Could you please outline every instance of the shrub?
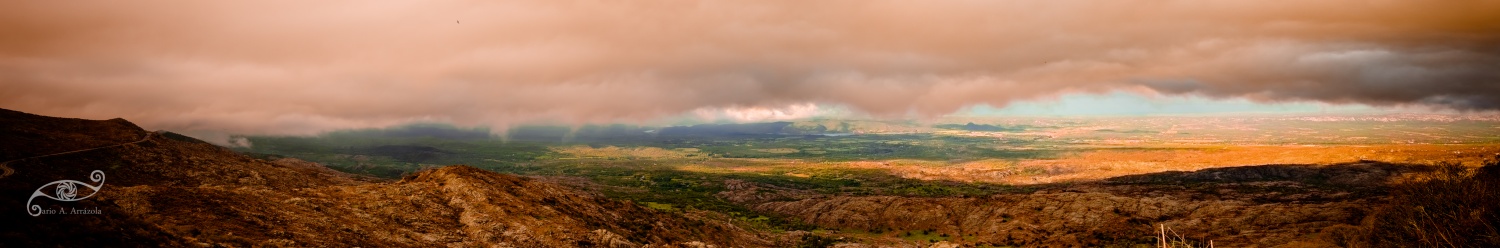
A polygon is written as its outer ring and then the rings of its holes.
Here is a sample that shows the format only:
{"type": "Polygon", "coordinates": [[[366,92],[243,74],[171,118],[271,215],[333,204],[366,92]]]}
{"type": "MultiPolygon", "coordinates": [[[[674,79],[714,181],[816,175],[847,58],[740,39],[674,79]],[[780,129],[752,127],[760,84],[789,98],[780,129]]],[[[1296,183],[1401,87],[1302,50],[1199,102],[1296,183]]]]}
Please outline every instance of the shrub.
{"type": "Polygon", "coordinates": [[[1472,169],[1456,163],[1442,163],[1426,180],[1402,184],[1394,186],[1391,204],[1379,210],[1369,219],[1367,241],[1370,245],[1382,247],[1500,247],[1500,155],[1493,160],[1487,161],[1479,169],[1472,169]]]}

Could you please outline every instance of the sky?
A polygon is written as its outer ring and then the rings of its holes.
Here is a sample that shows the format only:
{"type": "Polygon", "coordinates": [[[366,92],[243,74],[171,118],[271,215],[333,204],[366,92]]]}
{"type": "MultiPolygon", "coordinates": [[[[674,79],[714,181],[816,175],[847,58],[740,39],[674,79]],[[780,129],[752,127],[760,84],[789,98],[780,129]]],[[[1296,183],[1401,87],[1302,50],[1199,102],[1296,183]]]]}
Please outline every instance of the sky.
{"type": "Polygon", "coordinates": [[[1406,1],[1366,0],[1263,1],[1255,0],[844,1],[584,1],[562,0],[467,1],[75,1],[14,1],[0,11],[0,107],[45,115],[100,119],[122,117],[148,128],[203,134],[305,135],[340,129],[386,127],[419,121],[494,128],[530,123],[647,123],[676,118],[746,121],[792,119],[833,113],[895,119],[918,119],[970,114],[1019,115],[1042,113],[1097,115],[1172,113],[1202,114],[1353,109],[1357,111],[1422,108],[1451,111],[1496,111],[1500,105],[1500,0],[1406,1]]]}

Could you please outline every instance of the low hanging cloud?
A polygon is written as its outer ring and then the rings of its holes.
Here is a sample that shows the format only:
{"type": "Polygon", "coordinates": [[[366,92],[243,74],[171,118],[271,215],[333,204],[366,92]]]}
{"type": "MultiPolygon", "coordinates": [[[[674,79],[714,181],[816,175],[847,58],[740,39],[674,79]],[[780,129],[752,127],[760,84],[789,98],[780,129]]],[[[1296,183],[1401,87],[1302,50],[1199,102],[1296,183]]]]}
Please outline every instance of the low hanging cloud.
{"type": "Polygon", "coordinates": [[[809,103],[807,104],[796,104],[778,108],[774,107],[751,107],[729,108],[703,108],[692,111],[692,116],[701,121],[718,121],[725,120],[737,122],[753,122],[776,121],[794,120],[818,117],[840,116],[843,112],[836,108],[829,108],[809,103]]]}
{"type": "Polygon", "coordinates": [[[1429,106],[1465,110],[1500,110],[1500,14],[1500,1],[1472,0],[1436,1],[1325,0],[1303,1],[1212,0],[1204,1],[573,1],[89,1],[20,1],[0,11],[0,107],[50,115],[96,118],[125,117],[150,128],[243,134],[311,134],[334,129],[380,127],[413,122],[435,122],[498,127],[530,122],[577,123],[639,122],[709,110],[743,114],[744,118],[793,116],[811,111],[797,106],[835,106],[871,116],[900,118],[943,115],[974,104],[1003,106],[1012,101],[1051,97],[1065,93],[1120,90],[1246,98],[1258,101],[1310,101],[1388,106],[1429,106]]]}

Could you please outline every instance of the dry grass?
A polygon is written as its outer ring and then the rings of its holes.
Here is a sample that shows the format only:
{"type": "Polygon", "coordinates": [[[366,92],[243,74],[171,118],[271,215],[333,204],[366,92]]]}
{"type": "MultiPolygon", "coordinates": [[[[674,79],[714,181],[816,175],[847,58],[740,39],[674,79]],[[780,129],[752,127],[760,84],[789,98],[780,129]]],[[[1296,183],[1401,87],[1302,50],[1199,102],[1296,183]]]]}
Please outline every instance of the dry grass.
{"type": "Polygon", "coordinates": [[[1500,155],[1478,168],[1467,167],[1457,163],[1447,163],[1440,165],[1438,170],[1424,179],[1397,185],[1393,191],[1394,195],[1391,204],[1379,210],[1370,218],[1365,227],[1368,232],[1364,241],[1352,240],[1340,244],[1346,246],[1404,247],[1500,247],[1500,155]]]}
{"type": "Polygon", "coordinates": [[[1156,237],[1158,242],[1156,246],[1163,248],[1183,248],[1206,247],[1210,248],[1214,247],[1212,240],[1204,242],[1195,242],[1185,237],[1163,224],[1158,224],[1158,232],[1156,237]]]}
{"type": "MultiPolygon", "coordinates": [[[[737,173],[764,173],[782,169],[813,168],[880,169],[901,177],[911,179],[993,183],[1019,185],[1098,180],[1113,177],[1171,171],[1192,171],[1211,168],[1271,164],[1313,164],[1326,165],[1368,160],[1408,164],[1435,164],[1451,161],[1468,164],[1482,163],[1486,158],[1500,153],[1500,146],[1473,145],[1389,144],[1387,145],[1293,146],[1204,146],[1173,149],[1147,150],[1097,150],[1073,154],[1057,159],[1012,161],[996,159],[956,162],[897,159],[880,161],[814,162],[797,159],[709,159],[680,166],[685,170],[704,172],[737,173]]],[[[652,156],[639,153],[674,152],[670,150],[652,151],[608,147],[604,148],[571,148],[568,153],[596,155],[627,153],[638,153],[634,156],[652,156]]]]}
{"type": "Polygon", "coordinates": [[[1060,159],[1040,160],[1027,160],[1016,162],[992,160],[976,161],[939,167],[927,167],[912,169],[892,169],[893,173],[909,178],[922,179],[940,179],[971,182],[1001,183],[1014,185],[1096,180],[1120,176],[1170,171],[1192,171],[1210,168],[1236,166],[1271,164],[1333,164],[1369,160],[1396,163],[1423,164],[1434,164],[1445,161],[1457,161],[1461,163],[1479,163],[1490,156],[1500,153],[1500,146],[1464,145],[1363,145],[1359,146],[1239,146],[1199,147],[1194,149],[1144,150],[1098,150],[1075,154],[1060,159]]]}

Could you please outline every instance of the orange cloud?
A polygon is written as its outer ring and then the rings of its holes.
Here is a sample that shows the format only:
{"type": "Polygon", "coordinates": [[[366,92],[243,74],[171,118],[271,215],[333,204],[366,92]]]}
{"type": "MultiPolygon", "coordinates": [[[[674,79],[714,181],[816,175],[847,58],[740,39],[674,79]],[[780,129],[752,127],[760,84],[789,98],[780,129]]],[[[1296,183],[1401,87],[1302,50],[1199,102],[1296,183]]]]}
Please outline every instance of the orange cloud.
{"type": "Polygon", "coordinates": [[[808,103],[841,107],[877,116],[937,116],[976,104],[1002,106],[1012,101],[1080,91],[1093,92],[1124,89],[1283,101],[1442,106],[1460,109],[1500,109],[1500,14],[1500,2],[1477,0],[1431,1],[1312,0],[1296,1],[1211,0],[1207,1],[597,1],[254,1],[246,2],[90,1],[18,1],[0,11],[0,107],[45,114],[97,118],[126,117],[152,128],[230,133],[303,134],[332,129],[385,126],[412,121],[441,121],[464,125],[503,125],[539,121],[577,123],[638,122],[705,109],[774,109],[808,103]]]}

